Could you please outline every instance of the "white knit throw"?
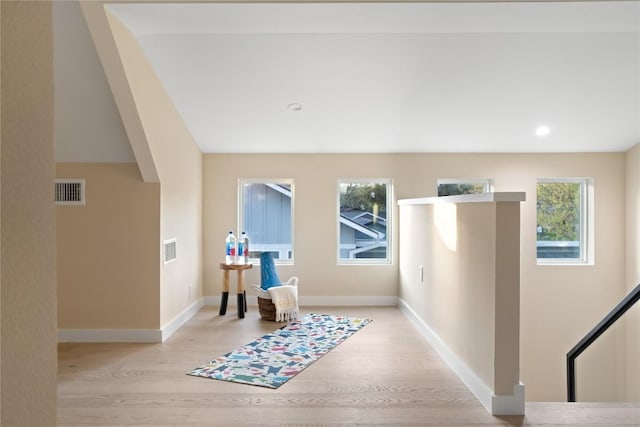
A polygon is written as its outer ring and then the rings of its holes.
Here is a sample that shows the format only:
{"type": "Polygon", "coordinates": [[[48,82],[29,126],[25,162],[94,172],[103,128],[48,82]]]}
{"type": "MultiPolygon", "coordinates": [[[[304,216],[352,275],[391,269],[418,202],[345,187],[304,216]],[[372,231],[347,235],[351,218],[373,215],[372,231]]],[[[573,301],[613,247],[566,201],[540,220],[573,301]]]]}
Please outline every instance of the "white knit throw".
{"type": "Polygon", "coordinates": [[[276,309],[276,322],[281,322],[295,320],[298,315],[298,291],[296,286],[288,286],[284,285],[282,286],[275,286],[268,289],[270,295],[273,303],[276,309]]]}

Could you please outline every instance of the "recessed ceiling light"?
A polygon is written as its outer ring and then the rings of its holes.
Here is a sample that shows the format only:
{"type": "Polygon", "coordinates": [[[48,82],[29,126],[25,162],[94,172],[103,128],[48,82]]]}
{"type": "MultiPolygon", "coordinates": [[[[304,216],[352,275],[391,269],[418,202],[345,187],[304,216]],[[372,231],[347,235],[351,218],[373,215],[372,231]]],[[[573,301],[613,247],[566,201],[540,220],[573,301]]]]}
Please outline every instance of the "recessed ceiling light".
{"type": "Polygon", "coordinates": [[[299,111],[302,109],[302,105],[299,103],[292,103],[288,105],[287,108],[292,111],[299,111]]]}
{"type": "Polygon", "coordinates": [[[550,133],[550,129],[549,127],[545,125],[540,125],[542,126],[538,126],[536,130],[536,135],[540,137],[542,137],[546,136],[550,133]]]}

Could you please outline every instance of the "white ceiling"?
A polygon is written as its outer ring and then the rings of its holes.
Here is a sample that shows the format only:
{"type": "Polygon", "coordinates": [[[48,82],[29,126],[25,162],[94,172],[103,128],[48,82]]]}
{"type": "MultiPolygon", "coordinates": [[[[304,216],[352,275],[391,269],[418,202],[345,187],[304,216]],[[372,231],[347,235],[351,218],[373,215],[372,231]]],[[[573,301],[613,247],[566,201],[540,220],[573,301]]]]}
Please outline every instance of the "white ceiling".
{"type": "Polygon", "coordinates": [[[640,4],[634,2],[414,3],[111,4],[106,7],[126,25],[136,37],[202,150],[208,153],[233,152],[539,152],[620,151],[640,142],[640,4]],[[535,135],[536,126],[549,125],[551,133],[543,139],[535,135]],[[297,102],[303,107],[297,112],[286,107],[297,102]]]}

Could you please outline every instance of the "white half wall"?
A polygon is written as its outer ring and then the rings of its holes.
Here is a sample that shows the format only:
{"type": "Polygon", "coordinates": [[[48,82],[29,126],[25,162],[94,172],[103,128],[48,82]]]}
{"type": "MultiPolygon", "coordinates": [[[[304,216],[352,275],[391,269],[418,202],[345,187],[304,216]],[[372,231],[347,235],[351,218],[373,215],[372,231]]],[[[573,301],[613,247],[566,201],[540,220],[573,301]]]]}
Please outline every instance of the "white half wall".
{"type": "Polygon", "coordinates": [[[487,409],[494,415],[524,415],[524,388],[520,380],[520,202],[524,200],[524,193],[510,193],[511,201],[493,201],[506,199],[489,194],[405,200],[399,200],[399,251],[400,297],[403,310],[487,409]]]}

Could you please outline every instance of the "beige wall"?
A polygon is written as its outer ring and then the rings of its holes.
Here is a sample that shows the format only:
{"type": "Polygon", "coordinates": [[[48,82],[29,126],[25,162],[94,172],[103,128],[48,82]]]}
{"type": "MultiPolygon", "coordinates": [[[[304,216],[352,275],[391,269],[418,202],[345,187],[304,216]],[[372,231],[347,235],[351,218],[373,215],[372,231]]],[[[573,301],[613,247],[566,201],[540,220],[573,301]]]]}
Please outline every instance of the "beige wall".
{"type": "MultiPolygon", "coordinates": [[[[394,264],[370,267],[336,265],[336,180],[340,178],[393,178],[396,199],[435,195],[436,178],[493,178],[496,191],[524,191],[528,195],[521,212],[521,377],[527,388],[527,401],[566,401],[565,357],[570,348],[611,309],[624,294],[624,173],[625,153],[595,153],[591,154],[417,154],[305,155],[275,154],[249,155],[204,155],[204,222],[205,296],[218,296],[221,288],[221,276],[216,265],[223,255],[222,243],[229,229],[236,229],[237,183],[238,178],[293,178],[295,182],[295,265],[279,267],[280,276],[298,275],[301,296],[396,296],[398,291],[397,244],[397,220],[393,232],[394,264]],[[535,253],[536,223],[535,187],[537,177],[590,177],[594,179],[595,203],[595,264],[587,266],[537,266],[535,253]]],[[[601,369],[596,371],[595,385],[588,397],[610,400],[621,383],[618,373],[611,374],[601,369]]],[[[615,367],[615,353],[601,358],[598,365],[615,367]]],[[[259,271],[255,270],[248,275],[250,283],[259,283],[259,271]]]]}
{"type": "MultiPolygon", "coordinates": [[[[400,296],[416,313],[480,378],[492,391],[494,382],[494,348],[495,276],[495,260],[496,240],[495,207],[493,204],[452,204],[420,207],[400,206],[400,296]],[[417,274],[420,264],[424,269],[424,282],[420,282],[417,274]]],[[[511,382],[509,392],[513,386],[511,382]]]]}
{"type": "MultiPolygon", "coordinates": [[[[549,156],[531,156],[514,177],[513,184],[526,184],[527,195],[535,195],[535,177],[584,176],[593,178],[595,202],[595,264],[591,266],[535,266],[535,199],[530,197],[523,211],[522,290],[521,373],[527,387],[527,400],[566,400],[566,376],[565,361],[566,353],[623,297],[624,289],[624,153],[596,153],[549,156]]],[[[608,350],[617,347],[617,337],[611,334],[607,339],[609,345],[599,353],[596,348],[582,355],[578,367],[578,399],[583,400],[618,400],[623,381],[617,368],[617,352],[608,350]],[[582,374],[589,374],[588,381],[582,374]]]]}
{"type": "Polygon", "coordinates": [[[56,424],[56,338],[55,219],[53,200],[54,156],[53,63],[51,6],[49,2],[20,2],[4,1],[0,3],[1,17],[1,137],[0,166],[1,174],[0,251],[2,256],[0,266],[1,302],[0,405],[2,409],[0,420],[1,426],[52,426],[56,424]]]}
{"type": "Polygon", "coordinates": [[[519,202],[484,203],[453,203],[429,205],[400,205],[399,261],[400,298],[446,345],[495,395],[511,395],[519,381],[519,281],[520,277],[519,202]],[[424,278],[420,280],[420,266],[424,271],[424,278]]]}
{"type": "MultiPolygon", "coordinates": [[[[626,153],[626,250],[626,278],[627,292],[631,290],[640,283],[640,144],[637,144],[626,153]]],[[[623,319],[626,330],[626,342],[627,393],[626,400],[640,402],[640,382],[632,379],[640,378],[640,303],[636,303],[635,307],[631,309],[623,319]]]]}
{"type": "Polygon", "coordinates": [[[86,206],[59,206],[55,209],[57,214],[58,316],[58,328],[63,329],[160,329],[160,280],[158,238],[160,230],[160,184],[143,183],[136,163],[64,163],[57,165],[57,178],[85,178],[86,206]]]}
{"type": "MultiPolygon", "coordinates": [[[[220,293],[222,276],[217,264],[224,259],[224,240],[230,229],[237,232],[237,198],[239,178],[294,178],[294,235],[295,265],[279,265],[279,275],[284,280],[293,275],[300,277],[300,293],[303,297],[316,296],[397,296],[397,268],[393,265],[336,265],[337,227],[336,223],[337,201],[336,191],[338,178],[382,178],[394,176],[396,167],[395,156],[381,155],[358,156],[354,155],[283,155],[261,154],[257,155],[204,155],[204,253],[205,295],[217,297],[220,293]]],[[[248,285],[259,284],[259,268],[247,272],[248,285]]]]}
{"type": "Polygon", "coordinates": [[[134,37],[116,17],[109,16],[110,26],[130,87],[113,89],[115,98],[132,95],[160,180],[160,234],[156,254],[159,254],[159,244],[168,239],[176,239],[177,257],[175,261],[165,265],[160,264],[160,321],[162,328],[175,319],[202,297],[202,155],[172,102],[134,37]]]}

